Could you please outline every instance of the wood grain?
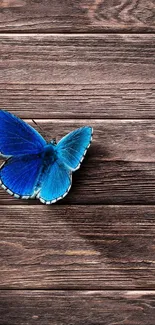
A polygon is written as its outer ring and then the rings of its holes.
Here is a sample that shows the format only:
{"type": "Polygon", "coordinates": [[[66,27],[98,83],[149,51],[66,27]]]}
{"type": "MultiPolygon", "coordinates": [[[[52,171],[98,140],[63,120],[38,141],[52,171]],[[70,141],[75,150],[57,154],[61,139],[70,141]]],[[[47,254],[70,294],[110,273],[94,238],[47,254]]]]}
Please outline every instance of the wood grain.
{"type": "Polygon", "coordinates": [[[94,291],[96,292],[88,291],[26,291],[7,291],[0,290],[0,323],[4,325],[8,324],[15,325],[20,324],[25,325],[27,324],[32,325],[36,324],[41,325],[70,325],[72,324],[77,325],[81,324],[90,325],[112,325],[116,324],[137,325],[154,325],[155,311],[154,307],[155,301],[155,291],[138,291],[134,292],[126,291],[94,291]]]}
{"type": "Polygon", "coordinates": [[[0,36],[0,108],[8,110],[17,114],[23,118],[117,118],[155,118],[155,113],[154,109],[155,101],[155,35],[127,35],[123,34],[89,35],[49,35],[5,34],[0,36]]]}
{"type": "Polygon", "coordinates": [[[67,0],[0,0],[0,109],[5,109],[16,114],[32,124],[32,117],[42,126],[48,140],[56,136],[58,140],[65,134],[77,127],[89,124],[94,127],[94,139],[80,170],[74,174],[72,190],[64,200],[55,205],[45,206],[35,200],[16,200],[0,189],[0,325],[30,324],[51,325],[113,325],[117,324],[138,325],[154,325],[155,313],[155,248],[154,241],[155,225],[154,220],[155,212],[155,146],[154,142],[155,132],[154,120],[155,116],[155,34],[155,9],[153,0],[117,0],[113,1],[101,0],[83,0],[77,1],[67,0]]]}
{"type": "Polygon", "coordinates": [[[145,206],[70,206],[24,206],[0,206],[0,255],[1,259],[0,268],[0,288],[12,288],[16,289],[31,288],[41,289],[45,288],[50,289],[86,289],[91,290],[104,289],[155,289],[155,247],[154,243],[155,225],[154,221],[155,213],[155,206],[145,206]]]}
{"type": "Polygon", "coordinates": [[[51,32],[108,32],[106,31],[143,32],[154,31],[155,27],[155,23],[154,0],[123,0],[119,1],[95,0],[85,0],[75,1],[71,0],[67,1],[63,0],[46,0],[41,1],[29,0],[0,0],[0,31],[6,31],[51,32]]]}
{"type": "MultiPolygon", "coordinates": [[[[79,170],[73,174],[73,182],[72,189],[66,197],[56,204],[155,204],[155,150],[155,127],[154,120],[103,120],[91,120],[89,123],[94,129],[93,141],[89,150],[79,170]]],[[[74,129],[87,124],[88,126],[88,120],[65,120],[37,120],[38,125],[42,127],[48,141],[54,137],[58,140],[63,136],[74,129]]],[[[2,189],[0,189],[0,204],[42,204],[37,200],[19,200],[12,197],[2,189]]],[[[32,121],[25,120],[33,125],[32,121]]]]}

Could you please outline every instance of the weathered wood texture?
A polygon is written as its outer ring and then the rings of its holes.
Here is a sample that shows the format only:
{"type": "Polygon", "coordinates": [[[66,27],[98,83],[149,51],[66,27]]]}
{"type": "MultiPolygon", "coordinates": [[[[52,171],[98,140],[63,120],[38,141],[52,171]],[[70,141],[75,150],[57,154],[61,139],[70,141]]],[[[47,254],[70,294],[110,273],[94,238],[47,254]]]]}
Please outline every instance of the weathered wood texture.
{"type": "Polygon", "coordinates": [[[91,35],[25,35],[6,34],[0,36],[0,108],[9,110],[24,118],[127,118],[155,118],[155,112],[154,108],[155,102],[155,35],[127,35],[123,34],[91,35]]]}
{"type": "Polygon", "coordinates": [[[18,288],[77,289],[121,289],[155,289],[155,247],[154,243],[155,227],[155,206],[62,206],[45,206],[3,206],[0,207],[0,253],[1,260],[0,267],[0,288],[18,288]]]}
{"type": "Polygon", "coordinates": [[[118,324],[135,325],[154,325],[155,313],[155,291],[138,291],[134,292],[126,291],[94,291],[52,291],[9,291],[0,291],[0,324],[6,325],[7,324],[15,325],[19,324],[24,325],[32,325],[36,324],[41,325],[73,325],[113,325],[118,324]]]}
{"type": "MultiPolygon", "coordinates": [[[[89,124],[94,127],[94,132],[93,141],[83,162],[80,169],[73,174],[73,183],[72,188],[68,195],[58,204],[141,204],[155,204],[155,123],[151,120],[92,120],[88,122],[88,120],[61,120],[37,120],[37,122],[43,129],[47,136],[47,140],[57,137],[57,141],[68,132],[78,127],[89,124]]],[[[39,204],[39,200],[19,200],[12,197],[2,189],[0,189],[0,204],[22,204],[39,204]]],[[[26,121],[34,125],[31,120],[26,121]]]]}
{"type": "Polygon", "coordinates": [[[154,0],[118,0],[114,1],[100,0],[82,0],[78,1],[72,0],[65,1],[65,0],[46,0],[41,1],[31,0],[0,0],[0,31],[11,31],[60,32],[94,32],[121,31],[146,32],[155,30],[155,17],[154,0]]]}
{"type": "Polygon", "coordinates": [[[155,257],[154,232],[155,206],[136,206],[132,204],[155,204],[155,128],[154,124],[155,112],[154,108],[155,100],[155,35],[148,33],[155,31],[155,21],[154,0],[132,0],[110,1],[104,0],[56,1],[14,0],[0,0],[0,31],[5,33],[0,35],[0,109],[7,109],[23,118],[34,119],[43,127],[48,139],[56,136],[58,139],[71,130],[82,125],[91,124],[94,128],[94,139],[80,170],[74,174],[72,190],[66,198],[56,205],[44,206],[36,200],[28,201],[16,200],[0,189],[0,325],[34,324],[47,325],[83,325],[108,325],[121,324],[154,325],[155,313],[155,291],[147,291],[155,289],[155,257]],[[144,32],[148,34],[93,34],[93,32],[144,32]],[[104,204],[128,204],[132,206],[108,206],[104,204]],[[64,33],[87,32],[87,34],[64,34],[64,33]],[[61,34],[31,34],[38,33],[63,33],[61,34]],[[17,34],[6,34],[15,31],[17,34]],[[22,30],[29,34],[21,34],[22,30]]]}

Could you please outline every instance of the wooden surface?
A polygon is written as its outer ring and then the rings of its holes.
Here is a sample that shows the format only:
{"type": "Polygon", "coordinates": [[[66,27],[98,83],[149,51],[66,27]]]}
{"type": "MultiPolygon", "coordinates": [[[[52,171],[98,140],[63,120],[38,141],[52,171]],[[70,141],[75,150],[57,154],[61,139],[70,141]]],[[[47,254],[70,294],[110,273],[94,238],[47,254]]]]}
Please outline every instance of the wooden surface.
{"type": "MultiPolygon", "coordinates": [[[[75,204],[122,204],[154,204],[155,194],[154,195],[155,185],[155,168],[154,163],[125,163],[119,162],[112,163],[108,162],[100,164],[96,162],[92,164],[90,169],[85,167],[86,159],[80,170],[73,175],[73,181],[72,188],[68,195],[61,201],[57,203],[58,205],[75,204]],[[90,172],[93,168],[93,173],[90,172]]],[[[2,189],[0,189],[0,197],[2,205],[10,204],[25,205],[43,205],[37,200],[22,200],[16,199],[11,196],[2,189]]]]}
{"type": "MultiPolygon", "coordinates": [[[[47,136],[47,140],[57,137],[57,141],[70,131],[78,127],[89,124],[94,128],[93,142],[83,163],[80,169],[73,174],[73,184],[72,189],[62,202],[61,200],[58,204],[148,204],[154,204],[155,196],[155,125],[154,120],[101,120],[103,119],[95,120],[74,120],[68,119],[57,120],[47,120],[36,120],[47,136]]],[[[11,196],[2,189],[0,189],[0,196],[1,204],[6,204],[10,202],[12,204],[38,204],[42,205],[38,200],[24,200],[22,201],[11,196]]]]}
{"type": "Polygon", "coordinates": [[[143,32],[154,31],[155,27],[155,23],[154,0],[117,0],[113,1],[99,0],[50,0],[43,1],[29,0],[0,0],[0,31],[9,31],[48,32],[95,32],[93,31],[102,32],[120,31],[131,32],[143,32]]]}
{"type": "Polygon", "coordinates": [[[155,100],[155,38],[154,34],[129,34],[93,34],[71,35],[23,34],[21,35],[11,34],[0,35],[0,67],[1,71],[0,90],[0,108],[7,109],[23,118],[95,118],[155,118],[154,104],[155,100]]]}
{"type": "Polygon", "coordinates": [[[132,291],[115,291],[114,295],[111,291],[61,291],[35,291],[31,292],[26,290],[22,291],[7,291],[0,290],[0,298],[2,299],[2,303],[0,307],[0,316],[1,324],[22,324],[35,325],[33,324],[45,325],[49,324],[68,325],[68,321],[70,318],[70,324],[78,325],[80,324],[91,325],[113,325],[117,324],[134,325],[139,325],[154,324],[155,312],[154,306],[155,302],[155,291],[150,291],[146,292],[142,291],[130,292],[132,291]],[[13,323],[10,323],[10,319],[12,319],[13,323]],[[148,314],[149,316],[149,323],[148,320],[148,314]]]}
{"type": "Polygon", "coordinates": [[[155,230],[154,220],[155,216],[155,206],[114,206],[98,205],[76,206],[70,205],[64,206],[60,205],[50,206],[11,206],[0,206],[0,235],[1,241],[0,252],[1,256],[0,273],[0,289],[8,288],[21,289],[57,289],[102,290],[106,289],[117,290],[122,289],[127,290],[132,289],[155,290],[155,266],[154,262],[155,246],[154,242],[155,230]]]}
{"type": "Polygon", "coordinates": [[[117,0],[113,1],[95,0],[66,1],[62,0],[0,0],[0,109],[6,109],[24,119],[33,126],[32,118],[42,127],[47,140],[54,138],[58,140],[68,132],[83,125],[93,126],[94,130],[93,142],[79,171],[74,173],[72,189],[66,198],[54,205],[45,206],[36,200],[16,200],[0,188],[0,325],[123,325],[154,325],[155,313],[155,127],[155,11],[154,0],[117,0]]]}

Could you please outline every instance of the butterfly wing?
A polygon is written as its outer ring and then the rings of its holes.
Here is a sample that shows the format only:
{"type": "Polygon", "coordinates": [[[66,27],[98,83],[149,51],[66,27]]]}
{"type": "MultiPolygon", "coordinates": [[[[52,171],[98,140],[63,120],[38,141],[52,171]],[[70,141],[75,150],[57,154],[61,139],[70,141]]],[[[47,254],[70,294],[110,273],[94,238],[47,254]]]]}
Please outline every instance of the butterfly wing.
{"type": "Polygon", "coordinates": [[[81,163],[90,144],[92,137],[93,131],[91,127],[82,127],[70,133],[60,140],[55,149],[56,151],[57,158],[52,165],[47,167],[41,185],[41,189],[37,195],[41,202],[48,204],[54,203],[59,200],[66,196],[69,191],[71,187],[71,177],[72,173],[70,172],[79,168],[81,163]]]}
{"type": "Polygon", "coordinates": [[[17,156],[9,158],[3,165],[0,170],[0,183],[3,188],[10,194],[13,195],[17,198],[29,198],[33,196],[35,196],[35,192],[37,191],[37,182],[40,172],[42,165],[42,155],[32,154],[30,155],[17,156]]]}
{"type": "Polygon", "coordinates": [[[57,145],[57,154],[59,158],[66,166],[73,171],[77,170],[79,168],[82,161],[92,140],[93,130],[91,127],[85,126],[84,127],[77,129],[72,132],[68,134],[59,141],[57,145]]]}
{"type": "Polygon", "coordinates": [[[6,156],[15,156],[21,154],[29,154],[33,153],[34,154],[39,152],[43,148],[46,143],[46,142],[43,138],[36,130],[19,118],[8,112],[3,110],[0,110],[0,154],[6,156]]]}
{"type": "Polygon", "coordinates": [[[37,195],[37,199],[38,197],[42,203],[50,204],[55,202],[65,197],[69,191],[71,187],[71,173],[67,167],[58,159],[52,164],[53,165],[47,167],[45,172],[43,178],[42,177],[41,189],[37,195]]]}

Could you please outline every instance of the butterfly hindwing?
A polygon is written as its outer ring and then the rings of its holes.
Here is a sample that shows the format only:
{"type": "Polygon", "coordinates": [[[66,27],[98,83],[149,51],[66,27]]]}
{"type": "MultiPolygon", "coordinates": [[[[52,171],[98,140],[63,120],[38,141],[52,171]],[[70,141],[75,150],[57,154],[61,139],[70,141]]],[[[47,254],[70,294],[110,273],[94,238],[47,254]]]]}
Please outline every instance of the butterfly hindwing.
{"type": "Polygon", "coordinates": [[[66,196],[70,189],[71,185],[71,173],[67,167],[58,159],[52,164],[52,165],[47,167],[42,178],[42,180],[41,189],[37,195],[37,199],[38,197],[42,203],[44,203],[49,204],[54,203],[59,200],[66,196]]]}
{"type": "Polygon", "coordinates": [[[68,134],[59,141],[57,145],[57,152],[58,156],[64,163],[69,168],[73,171],[77,170],[79,168],[82,161],[86,153],[88,148],[90,145],[92,138],[93,130],[91,127],[85,126],[75,130],[68,134]]]}
{"type": "Polygon", "coordinates": [[[43,147],[46,143],[46,142],[43,138],[36,130],[19,118],[8,112],[3,110],[0,110],[0,154],[4,156],[13,156],[25,154],[34,154],[39,152],[43,147]]]}
{"type": "Polygon", "coordinates": [[[23,198],[28,198],[34,195],[35,194],[38,177],[42,166],[42,157],[36,154],[30,154],[32,155],[27,155],[12,157],[7,160],[3,165],[0,170],[0,183],[3,188],[6,189],[9,194],[13,195],[18,198],[20,197],[23,198]]]}

